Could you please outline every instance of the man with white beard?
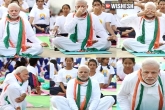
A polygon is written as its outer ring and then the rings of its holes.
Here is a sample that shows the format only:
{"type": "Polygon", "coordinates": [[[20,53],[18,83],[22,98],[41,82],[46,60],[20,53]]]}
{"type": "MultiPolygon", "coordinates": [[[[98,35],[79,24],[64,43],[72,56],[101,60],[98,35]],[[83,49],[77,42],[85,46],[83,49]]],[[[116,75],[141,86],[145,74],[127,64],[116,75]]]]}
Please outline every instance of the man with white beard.
{"type": "Polygon", "coordinates": [[[75,5],[76,11],[77,12],[68,14],[64,27],[65,29],[69,34],[70,35],[66,38],[67,37],[57,37],[53,39],[53,42],[56,47],[62,49],[69,51],[81,51],[79,52],[88,51],[94,51],[105,50],[109,50],[109,49],[111,45],[111,40],[115,40],[115,37],[113,36],[109,36],[106,32],[104,28],[101,24],[97,16],[96,16],[87,12],[88,4],[87,6],[87,1],[83,0],[76,0],[76,7],[75,5]],[[102,38],[97,38],[96,35],[97,35],[102,38]]]}

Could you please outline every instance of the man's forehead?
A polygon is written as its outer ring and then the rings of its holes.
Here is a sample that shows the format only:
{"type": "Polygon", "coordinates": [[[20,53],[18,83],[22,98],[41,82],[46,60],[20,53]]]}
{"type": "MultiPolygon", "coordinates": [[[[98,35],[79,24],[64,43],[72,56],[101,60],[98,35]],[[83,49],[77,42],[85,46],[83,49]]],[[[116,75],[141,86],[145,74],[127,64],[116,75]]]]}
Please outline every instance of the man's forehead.
{"type": "Polygon", "coordinates": [[[8,8],[8,10],[19,10],[19,8],[17,7],[13,7],[15,6],[8,8]]]}
{"type": "Polygon", "coordinates": [[[87,4],[87,3],[80,1],[76,3],[77,6],[82,5],[86,6],[87,4]]]}
{"type": "Polygon", "coordinates": [[[88,71],[88,68],[84,67],[81,67],[77,69],[80,71],[85,71],[83,70],[88,71]]]}

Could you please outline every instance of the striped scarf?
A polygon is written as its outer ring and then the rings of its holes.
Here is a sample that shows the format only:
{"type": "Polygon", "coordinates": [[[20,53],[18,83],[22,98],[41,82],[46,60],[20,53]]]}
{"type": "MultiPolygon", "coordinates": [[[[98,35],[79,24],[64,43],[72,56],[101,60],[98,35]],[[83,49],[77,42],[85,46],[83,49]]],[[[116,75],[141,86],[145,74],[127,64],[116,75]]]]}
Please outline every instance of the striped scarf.
{"type": "Polygon", "coordinates": [[[91,80],[89,77],[88,82],[86,93],[86,95],[83,102],[82,103],[83,104],[79,104],[82,102],[79,101],[81,101],[80,97],[81,95],[80,91],[81,92],[80,88],[82,83],[83,84],[86,82],[81,82],[79,78],[77,76],[77,79],[75,79],[74,88],[74,100],[75,100],[77,105],[79,109],[80,110],[86,110],[88,103],[91,97],[92,91],[92,85],[91,80]],[[78,85],[78,89],[77,89],[77,85],[78,85]],[[77,91],[77,95],[76,93],[76,89],[77,91]]]}
{"type": "MultiPolygon", "coordinates": [[[[86,36],[81,45],[81,49],[84,50],[85,50],[84,47],[86,47],[84,46],[89,47],[93,45],[92,40],[93,42],[93,26],[92,22],[93,24],[92,19],[91,13],[90,16],[88,13],[87,15],[87,23],[86,36]]],[[[71,34],[70,37],[71,41],[75,43],[78,41],[77,25],[76,23],[75,32],[76,33],[71,34]]]]}
{"type": "MultiPolygon", "coordinates": [[[[21,48],[22,50],[22,52],[26,51],[26,47],[25,43],[26,41],[25,30],[23,19],[20,17],[18,21],[20,22],[19,27],[18,39],[17,43],[16,48],[16,54],[19,55],[21,48]]],[[[10,44],[14,49],[15,47],[14,45],[10,39],[10,34],[9,23],[11,19],[10,18],[9,13],[6,18],[7,25],[6,29],[7,31],[7,35],[4,39],[4,43],[6,48],[8,49],[9,47],[9,42],[10,44]]]]}
{"type": "MultiPolygon", "coordinates": [[[[140,96],[136,109],[135,108],[136,99],[137,95],[138,87],[140,83],[140,81],[144,82],[142,79],[140,72],[141,73],[140,69],[138,72],[138,80],[135,87],[132,101],[132,106],[131,110],[140,110],[140,108],[142,101],[143,95],[144,87],[141,83],[140,88],[140,96]]],[[[163,102],[164,92],[162,81],[161,82],[160,76],[158,76],[158,80],[159,84],[158,88],[160,100],[159,101],[159,109],[157,110],[162,110],[163,106],[163,102]]]]}
{"type": "MultiPolygon", "coordinates": [[[[153,46],[154,48],[155,49],[159,48],[159,44],[160,34],[160,30],[159,26],[160,26],[159,18],[155,18],[155,27],[153,39],[149,45],[148,51],[149,50],[151,53],[153,46]]],[[[143,19],[142,23],[143,21],[142,26],[142,35],[137,38],[137,42],[138,41],[143,44],[145,44],[145,34],[146,36],[145,29],[145,23],[146,21],[143,16],[141,19],[142,21],[143,19]]]]}

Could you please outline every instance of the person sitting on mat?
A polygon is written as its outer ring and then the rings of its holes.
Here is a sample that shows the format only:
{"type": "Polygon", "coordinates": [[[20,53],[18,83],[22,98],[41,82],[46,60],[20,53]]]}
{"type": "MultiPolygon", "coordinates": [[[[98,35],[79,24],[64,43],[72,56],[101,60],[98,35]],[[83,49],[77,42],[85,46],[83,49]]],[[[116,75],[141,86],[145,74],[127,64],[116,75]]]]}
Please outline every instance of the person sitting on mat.
{"type": "Polygon", "coordinates": [[[90,70],[87,65],[80,65],[78,69],[78,74],[77,78],[72,79],[68,82],[66,94],[66,98],[62,96],[54,96],[51,98],[51,102],[54,108],[56,108],[59,110],[108,110],[113,105],[115,101],[113,97],[112,96],[108,96],[101,98],[100,97],[101,92],[100,89],[99,83],[97,81],[93,80],[89,77],[90,71],[90,70]]]}
{"type": "Polygon", "coordinates": [[[7,56],[13,56],[18,57],[19,55],[32,56],[41,54],[43,52],[43,48],[41,47],[48,46],[47,43],[42,43],[36,36],[30,25],[29,21],[25,20],[27,19],[22,19],[19,15],[20,11],[20,7],[15,3],[10,3],[8,7],[8,14],[5,18],[1,19],[0,24],[0,55],[7,56]],[[28,39],[34,43],[28,43],[27,40],[28,39]]]}
{"type": "Polygon", "coordinates": [[[145,5],[145,10],[141,12],[137,13],[139,14],[127,16],[121,19],[121,23],[125,26],[130,26],[134,28],[136,33],[137,38],[135,40],[134,38],[126,39],[123,41],[123,45],[125,49],[134,51],[135,52],[144,52],[149,54],[154,53],[164,53],[165,51],[165,43],[162,38],[165,33],[165,24],[164,26],[165,20],[165,15],[160,13],[156,11],[156,5],[152,2],[147,2],[145,5]]]}
{"type": "Polygon", "coordinates": [[[104,83],[103,88],[107,88],[111,85],[113,85],[116,89],[116,82],[115,84],[111,82],[111,81],[113,77],[114,74],[115,76],[115,72],[113,67],[108,64],[109,62],[109,58],[101,58],[101,64],[97,67],[97,71],[104,75],[104,83]]]}
{"type": "Polygon", "coordinates": [[[60,84],[60,85],[61,86],[57,87],[50,88],[50,94],[53,95],[63,95],[61,94],[65,95],[66,94],[67,86],[68,82],[72,79],[77,77],[77,69],[73,68],[74,59],[72,58],[65,58],[65,61],[66,65],[62,70],[61,68],[58,72],[57,82],[61,83],[60,84]]]}
{"type": "Polygon", "coordinates": [[[70,6],[68,4],[64,4],[62,7],[62,9],[63,15],[57,17],[56,20],[55,26],[54,30],[53,30],[55,35],[60,36],[68,36],[68,34],[66,30],[65,32],[64,26],[66,19],[67,16],[70,12],[70,6]]]}
{"type": "Polygon", "coordinates": [[[110,36],[107,34],[104,28],[100,22],[97,16],[93,14],[89,14],[87,10],[88,7],[87,2],[86,0],[76,0],[76,7],[75,5],[76,10],[75,13],[71,13],[66,17],[66,21],[64,26],[65,30],[69,33],[68,37],[57,37],[53,39],[53,43],[57,48],[62,49],[68,51],[77,51],[81,52],[88,51],[93,51],[108,50],[110,49],[111,43],[110,41],[116,39],[116,37],[110,36]],[[102,38],[97,38],[96,35],[97,35],[102,38]]]}

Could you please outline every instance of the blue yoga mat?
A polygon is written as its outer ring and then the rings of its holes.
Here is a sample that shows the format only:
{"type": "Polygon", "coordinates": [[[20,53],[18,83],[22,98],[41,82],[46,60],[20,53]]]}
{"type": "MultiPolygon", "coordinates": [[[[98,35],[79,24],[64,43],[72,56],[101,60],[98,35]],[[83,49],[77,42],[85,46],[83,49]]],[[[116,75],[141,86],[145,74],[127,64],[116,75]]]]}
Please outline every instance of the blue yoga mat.
{"type": "Polygon", "coordinates": [[[131,50],[127,50],[128,52],[136,56],[137,57],[165,57],[165,54],[153,54],[141,53],[136,53],[131,50]]]}
{"type": "Polygon", "coordinates": [[[110,54],[112,53],[108,51],[104,51],[90,52],[66,52],[66,51],[62,49],[58,49],[61,50],[59,51],[66,55],[78,55],[91,54],[110,54]]]}

